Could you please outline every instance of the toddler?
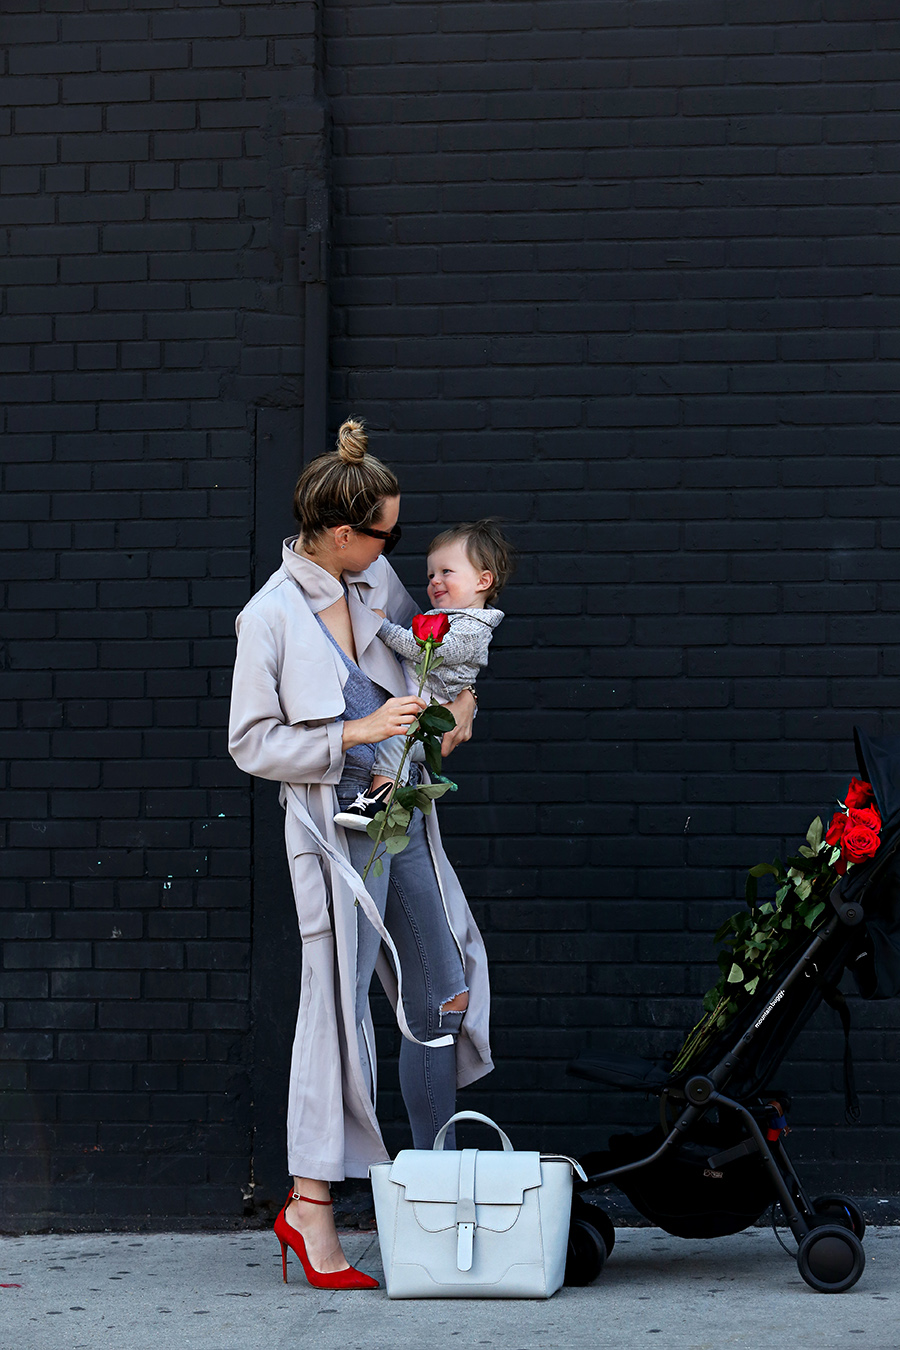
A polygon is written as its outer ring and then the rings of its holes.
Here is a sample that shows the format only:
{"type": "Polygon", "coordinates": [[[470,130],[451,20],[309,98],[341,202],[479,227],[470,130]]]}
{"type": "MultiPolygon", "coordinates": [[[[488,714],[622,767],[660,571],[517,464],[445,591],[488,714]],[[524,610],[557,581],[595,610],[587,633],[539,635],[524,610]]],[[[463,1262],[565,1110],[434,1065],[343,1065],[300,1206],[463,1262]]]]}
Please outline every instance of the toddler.
{"type": "MultiPolygon", "coordinates": [[[[466,688],[475,696],[474,684],[480,669],[487,664],[489,643],[504,614],[492,604],[513,571],[513,550],[492,519],[460,524],[438,535],[428,548],[428,595],[434,607],[428,614],[446,613],[451,627],[436,652],[443,660],[438,669],[428,675],[421,697],[444,704],[451,702],[466,688]]],[[[364,830],[388,797],[397,776],[406,738],[397,735],[377,744],[372,785],[349,806],[335,815],[335,822],[349,829],[364,830]]],[[[413,666],[422,659],[422,650],[411,632],[385,619],[377,636],[403,659],[414,691],[419,687],[413,666]]],[[[400,785],[407,783],[411,762],[422,760],[422,745],[415,742],[401,772],[400,785]]]]}

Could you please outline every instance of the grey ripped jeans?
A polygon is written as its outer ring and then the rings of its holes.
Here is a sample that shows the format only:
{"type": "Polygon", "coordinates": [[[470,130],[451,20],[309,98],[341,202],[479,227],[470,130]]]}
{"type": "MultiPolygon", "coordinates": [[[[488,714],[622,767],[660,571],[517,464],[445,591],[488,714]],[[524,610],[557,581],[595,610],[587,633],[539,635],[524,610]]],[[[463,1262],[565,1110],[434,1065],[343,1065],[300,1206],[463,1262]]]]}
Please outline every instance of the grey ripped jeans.
{"type": "MultiPolygon", "coordinates": [[[[376,879],[370,871],[366,885],[396,946],[401,962],[404,1010],[411,1030],[421,1041],[459,1032],[464,1012],[441,1013],[442,1006],[467,989],[463,963],[448,922],[426,838],[424,816],[417,810],[409,826],[410,843],[402,853],[384,858],[384,873],[376,879]]],[[[455,1111],[456,1081],[456,1045],[429,1049],[402,1038],[399,1059],[400,1086],[410,1122],[414,1148],[430,1149],[439,1129],[455,1111]]],[[[381,939],[359,908],[358,915],[357,990],[356,1013],[362,1063],[369,1063],[361,1027],[381,939]]],[[[372,851],[372,840],[364,832],[346,831],[346,842],[353,867],[361,873],[372,851]]],[[[342,809],[368,784],[368,777],[347,769],[336,791],[342,809]]],[[[448,1147],[454,1147],[453,1137],[448,1137],[448,1147]]]]}

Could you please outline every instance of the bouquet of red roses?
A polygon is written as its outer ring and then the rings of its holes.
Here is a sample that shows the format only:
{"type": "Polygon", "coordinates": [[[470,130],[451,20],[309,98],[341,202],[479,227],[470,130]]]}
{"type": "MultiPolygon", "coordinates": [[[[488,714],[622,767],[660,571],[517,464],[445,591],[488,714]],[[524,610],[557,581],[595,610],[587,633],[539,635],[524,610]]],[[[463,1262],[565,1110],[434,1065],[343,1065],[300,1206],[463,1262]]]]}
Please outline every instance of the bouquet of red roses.
{"type": "Polygon", "coordinates": [[[869,783],[852,778],[845,800],[833,817],[825,836],[825,843],[840,855],[835,857],[833,852],[831,861],[838,876],[844,876],[849,866],[867,861],[873,857],[879,846],[882,821],[874,801],[873,789],[869,783]]]}
{"type": "Polygon", "coordinates": [[[746,885],[747,909],[730,916],[715,934],[715,941],[724,945],[717,958],[721,977],[703,998],[705,1017],[690,1031],[673,1064],[673,1072],[683,1071],[754,995],[760,983],[774,974],[784,952],[805,929],[810,931],[824,921],[829,892],[849,868],[872,859],[879,846],[882,822],[871,785],[854,777],[826,832],[820,817],[813,821],[795,857],[756,865],[749,870],[746,885]],[[759,902],[757,895],[758,878],[769,875],[774,877],[776,889],[773,900],[759,902]]]}

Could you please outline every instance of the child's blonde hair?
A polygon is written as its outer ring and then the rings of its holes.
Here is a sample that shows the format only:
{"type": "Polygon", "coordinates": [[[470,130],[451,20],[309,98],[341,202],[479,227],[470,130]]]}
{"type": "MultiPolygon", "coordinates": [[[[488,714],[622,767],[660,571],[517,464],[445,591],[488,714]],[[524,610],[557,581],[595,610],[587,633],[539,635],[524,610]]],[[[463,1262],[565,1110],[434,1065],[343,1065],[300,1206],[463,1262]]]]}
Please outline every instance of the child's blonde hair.
{"type": "Polygon", "coordinates": [[[429,556],[437,549],[459,541],[463,542],[469,562],[477,569],[490,571],[493,578],[492,586],[485,594],[485,605],[492,604],[514,571],[516,559],[514,547],[504,536],[494,518],[484,518],[474,522],[464,522],[442,532],[432,540],[428,550],[429,556]]]}

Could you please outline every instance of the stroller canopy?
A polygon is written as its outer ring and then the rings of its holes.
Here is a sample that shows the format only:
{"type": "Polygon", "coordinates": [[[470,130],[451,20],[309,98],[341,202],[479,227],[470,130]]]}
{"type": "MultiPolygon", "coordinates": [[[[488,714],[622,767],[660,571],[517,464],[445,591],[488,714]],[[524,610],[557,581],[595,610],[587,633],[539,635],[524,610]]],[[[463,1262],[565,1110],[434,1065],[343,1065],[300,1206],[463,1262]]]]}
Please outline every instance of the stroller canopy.
{"type": "Polygon", "coordinates": [[[873,738],[859,727],[854,727],[854,739],[858,764],[861,777],[872,785],[877,806],[886,831],[890,831],[900,813],[900,736],[873,738]]]}
{"type": "Polygon", "coordinates": [[[866,915],[859,950],[850,965],[860,993],[865,999],[888,999],[900,995],[900,736],[873,737],[855,726],[854,737],[860,775],[872,785],[882,823],[880,850],[871,861],[848,874],[842,887],[843,897],[861,901],[866,915]]]}

